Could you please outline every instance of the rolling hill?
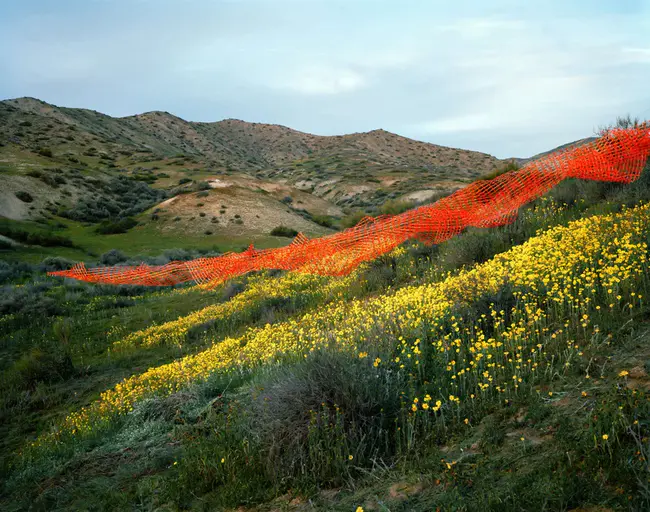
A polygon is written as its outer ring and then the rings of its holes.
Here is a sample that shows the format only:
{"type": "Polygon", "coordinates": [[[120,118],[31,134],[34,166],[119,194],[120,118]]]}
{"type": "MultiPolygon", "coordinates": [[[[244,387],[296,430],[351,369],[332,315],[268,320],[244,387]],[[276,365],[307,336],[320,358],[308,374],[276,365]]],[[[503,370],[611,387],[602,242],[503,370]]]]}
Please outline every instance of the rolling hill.
{"type": "MultiPolygon", "coordinates": [[[[211,289],[200,286],[106,286],[50,277],[45,272],[67,269],[77,262],[132,266],[209,257],[254,242],[257,248],[288,243],[270,232],[279,225],[316,235],[330,232],[332,219],[395,199],[461,187],[484,171],[460,168],[444,176],[446,147],[437,156],[403,155],[416,165],[402,168],[393,144],[421,145],[383,132],[324,138],[272,127],[263,142],[247,142],[265,133],[259,125],[231,121],[231,143],[218,144],[228,121],[203,127],[160,113],[116,120],[91,111],[61,109],[30,99],[0,103],[0,208],[0,439],[0,509],[5,510],[207,510],[254,511],[487,510],[648,510],[650,387],[648,233],[650,226],[650,167],[638,152],[633,168],[646,167],[629,185],[568,179],[522,208],[511,224],[470,229],[434,246],[409,241],[341,277],[269,269],[237,275],[211,289]]],[[[605,162],[568,159],[575,170],[612,172],[605,162]]],[[[490,203],[468,200],[473,214],[495,213],[490,203]]],[[[493,187],[507,179],[506,175],[465,188],[493,187]]],[[[464,151],[467,162],[483,158],[464,151]]]]}
{"type": "Polygon", "coordinates": [[[439,192],[457,188],[498,166],[501,162],[490,155],[419,142],[382,130],[338,136],[319,136],[301,132],[282,126],[247,122],[231,119],[210,123],[188,122],[166,112],[151,112],[117,119],[91,110],[58,107],[30,97],[0,101],[0,169],[6,172],[22,169],[56,167],[79,167],[110,172],[143,173],[169,175],[177,180],[191,172],[201,171],[205,175],[232,175],[268,180],[293,187],[323,198],[340,207],[367,208],[391,199],[422,200],[439,192]]]}

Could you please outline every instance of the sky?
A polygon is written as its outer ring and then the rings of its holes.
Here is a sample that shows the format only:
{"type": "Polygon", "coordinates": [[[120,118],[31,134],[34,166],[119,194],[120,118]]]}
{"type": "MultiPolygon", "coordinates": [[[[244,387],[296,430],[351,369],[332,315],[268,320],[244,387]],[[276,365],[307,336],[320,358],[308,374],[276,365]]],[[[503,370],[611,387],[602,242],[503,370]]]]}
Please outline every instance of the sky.
{"type": "Polygon", "coordinates": [[[116,117],[156,110],[167,111],[190,121],[215,121],[228,118],[284,125],[321,136],[383,129],[412,138],[443,145],[486,152],[501,158],[529,156],[589,135],[624,114],[650,119],[650,0],[444,0],[0,0],[0,99],[31,96],[59,106],[90,108],[116,117]]]}

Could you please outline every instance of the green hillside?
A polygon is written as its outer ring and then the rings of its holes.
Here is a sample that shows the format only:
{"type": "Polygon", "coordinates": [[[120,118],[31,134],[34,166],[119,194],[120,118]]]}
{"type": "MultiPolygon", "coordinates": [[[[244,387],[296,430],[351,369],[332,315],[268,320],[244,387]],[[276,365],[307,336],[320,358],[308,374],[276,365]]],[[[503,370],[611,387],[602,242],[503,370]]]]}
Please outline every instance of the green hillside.
{"type": "Polygon", "coordinates": [[[214,289],[182,285],[167,288],[95,285],[45,275],[82,261],[89,265],[161,264],[259,247],[289,244],[296,231],[315,238],[355,224],[365,212],[393,214],[439,197],[477,178],[490,179],[518,165],[463,151],[463,164],[444,168],[456,156],[447,148],[419,143],[381,131],[338,137],[318,137],[275,126],[241,122],[189,123],[164,112],[117,119],[90,111],[56,107],[31,99],[0,101],[0,170],[6,185],[0,193],[0,501],[1,510],[337,510],[346,511],[513,510],[644,510],[649,508],[650,344],[648,261],[650,222],[650,166],[630,185],[568,180],[522,209],[513,224],[493,229],[470,229],[438,246],[409,242],[339,278],[271,270],[235,277],[214,289]],[[373,186],[349,195],[362,181],[373,186]]]}
{"type": "Polygon", "coordinates": [[[215,250],[188,237],[186,248],[162,252],[163,247],[180,246],[180,238],[146,237],[146,225],[115,235],[90,234],[91,226],[61,217],[59,231],[45,230],[36,223],[4,221],[12,239],[38,240],[43,249],[6,249],[0,266],[1,368],[2,509],[311,510],[432,510],[644,509],[648,504],[648,339],[647,274],[650,177],[649,169],[631,186],[569,180],[523,210],[513,225],[487,230],[472,229],[439,246],[406,245],[342,278],[269,271],[236,278],[213,290],[181,286],[171,289],[93,285],[44,277],[44,272],[69,266],[96,250],[102,264],[123,264],[136,249],[152,264],[200,256],[198,249],[215,250]],[[135,250],[108,251],[112,243],[135,250]]]}

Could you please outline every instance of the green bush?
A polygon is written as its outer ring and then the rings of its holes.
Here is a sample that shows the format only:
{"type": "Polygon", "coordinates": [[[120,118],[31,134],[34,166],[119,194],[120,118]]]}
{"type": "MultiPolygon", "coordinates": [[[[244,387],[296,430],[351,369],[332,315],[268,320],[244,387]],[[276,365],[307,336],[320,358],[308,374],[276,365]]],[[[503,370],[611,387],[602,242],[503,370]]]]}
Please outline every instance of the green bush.
{"type": "Polygon", "coordinates": [[[127,256],[121,251],[114,249],[108,251],[100,256],[100,262],[104,265],[115,265],[127,261],[127,256]]]}
{"type": "Polygon", "coordinates": [[[413,203],[409,201],[388,200],[379,208],[379,213],[383,215],[396,215],[404,212],[414,207],[413,203]]]}
{"type": "Polygon", "coordinates": [[[90,178],[83,179],[83,184],[92,189],[94,193],[85,195],[73,208],[60,210],[58,215],[82,222],[98,222],[105,220],[129,217],[144,211],[168,196],[167,192],[151,188],[147,183],[131,179],[124,176],[120,176],[107,181],[90,178]]]}
{"type": "Polygon", "coordinates": [[[107,234],[115,234],[124,233],[138,224],[136,220],[130,217],[113,220],[107,220],[103,221],[99,224],[95,230],[97,233],[106,235],[107,234]]]}
{"type": "Polygon", "coordinates": [[[17,191],[16,193],[15,191],[15,196],[22,201],[26,203],[30,203],[33,202],[33,197],[28,192],[24,191],[17,191]]]}
{"type": "Polygon", "coordinates": [[[37,245],[45,247],[54,247],[58,246],[65,247],[72,247],[74,246],[73,242],[69,238],[45,232],[31,232],[23,230],[19,228],[13,228],[5,224],[0,223],[0,235],[2,235],[22,243],[29,245],[37,245]]]}
{"type": "Polygon", "coordinates": [[[271,236],[278,236],[294,238],[299,232],[289,227],[283,226],[276,226],[270,233],[271,236]]]}
{"type": "Polygon", "coordinates": [[[41,148],[37,151],[39,155],[51,158],[53,157],[53,153],[51,149],[49,148],[41,148]]]}
{"type": "Polygon", "coordinates": [[[65,380],[75,375],[76,371],[72,362],[70,355],[63,349],[59,349],[51,351],[45,351],[38,348],[34,348],[28,353],[22,356],[14,365],[12,369],[19,377],[25,387],[32,388],[37,382],[45,382],[47,383],[65,380]]]}
{"type": "Polygon", "coordinates": [[[520,170],[520,166],[514,161],[509,161],[502,166],[497,168],[491,172],[485,175],[480,178],[482,180],[490,180],[496,178],[496,177],[508,172],[520,170]]]}
{"type": "Polygon", "coordinates": [[[360,359],[329,351],[316,351],[299,363],[275,367],[259,374],[253,382],[244,386],[236,399],[226,397],[219,384],[214,391],[220,395],[200,421],[185,428],[183,455],[179,461],[180,491],[184,493],[219,488],[219,505],[234,506],[255,493],[263,493],[275,488],[341,485],[360,474],[356,468],[372,465],[372,461],[389,461],[396,455],[398,448],[396,421],[400,414],[400,393],[405,383],[405,375],[373,368],[373,358],[360,359]],[[212,464],[207,461],[220,461],[224,455],[228,458],[222,463],[212,464]]]}
{"type": "Polygon", "coordinates": [[[356,226],[363,218],[368,215],[364,212],[358,211],[360,212],[355,212],[348,215],[341,220],[341,226],[344,228],[350,228],[356,226]]]}
{"type": "Polygon", "coordinates": [[[328,228],[334,228],[334,220],[330,215],[311,214],[311,220],[315,223],[321,226],[328,228]]]}
{"type": "Polygon", "coordinates": [[[13,244],[3,239],[0,239],[0,251],[5,250],[13,250],[14,248],[13,244]]]}

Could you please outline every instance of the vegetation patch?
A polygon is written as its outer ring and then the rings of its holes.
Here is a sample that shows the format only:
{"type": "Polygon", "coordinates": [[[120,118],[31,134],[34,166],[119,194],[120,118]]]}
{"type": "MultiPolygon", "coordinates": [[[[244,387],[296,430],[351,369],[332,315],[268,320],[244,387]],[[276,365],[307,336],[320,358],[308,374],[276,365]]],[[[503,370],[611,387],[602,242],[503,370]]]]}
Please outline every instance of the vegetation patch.
{"type": "Polygon", "coordinates": [[[127,217],[115,220],[105,220],[100,223],[96,228],[97,233],[106,235],[111,234],[125,233],[130,229],[136,226],[139,223],[131,217],[127,217]]]}
{"type": "Polygon", "coordinates": [[[17,191],[16,193],[15,191],[15,196],[22,201],[26,203],[31,203],[35,199],[33,199],[32,195],[27,192],[23,191],[17,191]]]}
{"type": "Polygon", "coordinates": [[[288,227],[284,226],[278,226],[273,228],[269,235],[276,236],[287,237],[292,238],[298,235],[298,231],[288,227]]]}

